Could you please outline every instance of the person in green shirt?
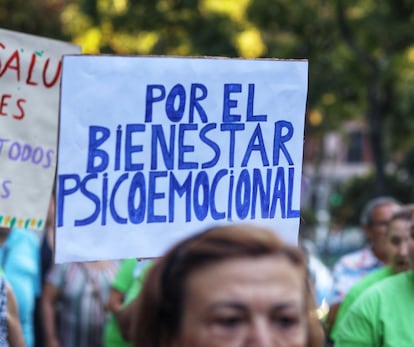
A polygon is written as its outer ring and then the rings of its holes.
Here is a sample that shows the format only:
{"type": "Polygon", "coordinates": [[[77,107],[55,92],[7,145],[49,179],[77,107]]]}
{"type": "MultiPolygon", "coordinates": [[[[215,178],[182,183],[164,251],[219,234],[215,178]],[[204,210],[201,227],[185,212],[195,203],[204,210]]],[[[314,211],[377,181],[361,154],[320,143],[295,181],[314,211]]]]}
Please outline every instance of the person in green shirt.
{"type": "Polygon", "coordinates": [[[409,319],[414,311],[414,223],[413,213],[411,217],[410,231],[405,242],[401,242],[401,256],[395,258],[394,266],[405,268],[405,261],[402,254],[408,254],[410,270],[389,277],[380,281],[364,291],[360,296],[350,307],[339,324],[334,347],[368,346],[372,347],[381,346],[394,346],[403,347],[414,346],[414,332],[411,319],[409,319]]]}
{"type": "Polygon", "coordinates": [[[337,314],[336,320],[330,333],[330,339],[334,342],[338,332],[339,324],[355,300],[368,288],[374,284],[390,276],[409,270],[410,266],[409,260],[408,247],[410,240],[410,235],[411,219],[414,214],[414,205],[410,205],[402,207],[393,214],[387,226],[386,236],[386,246],[388,261],[388,265],[375,271],[356,283],[349,291],[346,295],[341,305],[337,314]]]}
{"type": "Polygon", "coordinates": [[[409,347],[414,346],[414,331],[411,317],[414,311],[414,272],[411,270],[387,278],[367,289],[352,305],[340,324],[339,329],[335,343],[335,347],[375,347],[386,346],[409,347]]]}
{"type": "Polygon", "coordinates": [[[121,314],[125,306],[129,303],[139,294],[144,276],[152,261],[147,260],[127,259],[122,262],[117,274],[112,285],[110,297],[108,304],[108,308],[111,313],[106,323],[104,331],[104,347],[131,347],[130,343],[124,339],[120,326],[122,322],[121,314]]]}
{"type": "Polygon", "coordinates": [[[123,260],[116,274],[113,282],[111,288],[110,296],[108,301],[107,308],[110,313],[106,321],[104,329],[104,347],[128,347],[129,345],[122,338],[119,329],[116,317],[117,313],[122,306],[123,301],[128,290],[132,285],[134,278],[134,271],[137,261],[134,257],[133,259],[129,259],[123,260]]]}

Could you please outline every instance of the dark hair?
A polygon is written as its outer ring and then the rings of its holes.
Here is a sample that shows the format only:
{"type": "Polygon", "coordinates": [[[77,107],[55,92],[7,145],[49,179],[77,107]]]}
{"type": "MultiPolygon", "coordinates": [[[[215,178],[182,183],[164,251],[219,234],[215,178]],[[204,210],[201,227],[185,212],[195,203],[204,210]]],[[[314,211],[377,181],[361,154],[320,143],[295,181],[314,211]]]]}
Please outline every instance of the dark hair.
{"type": "Polygon", "coordinates": [[[286,258],[295,266],[302,270],[306,292],[306,309],[308,316],[308,347],[320,346],[323,340],[323,335],[320,323],[316,316],[314,298],[307,275],[307,268],[305,256],[298,247],[287,245],[278,238],[273,231],[261,227],[249,225],[229,225],[209,229],[192,237],[185,239],[174,247],[163,257],[157,260],[149,271],[146,277],[140,294],[135,303],[131,333],[135,347],[164,347],[169,340],[179,334],[186,291],[186,282],[190,274],[205,266],[225,260],[243,257],[258,257],[270,255],[280,255],[286,258]]]}

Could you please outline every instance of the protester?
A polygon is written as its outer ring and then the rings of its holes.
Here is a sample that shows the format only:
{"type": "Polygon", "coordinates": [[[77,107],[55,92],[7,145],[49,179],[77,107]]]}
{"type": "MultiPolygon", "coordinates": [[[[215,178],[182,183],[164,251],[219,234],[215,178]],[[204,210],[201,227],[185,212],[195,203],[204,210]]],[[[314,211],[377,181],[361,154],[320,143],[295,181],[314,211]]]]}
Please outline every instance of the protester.
{"type": "Polygon", "coordinates": [[[388,265],[374,271],[355,284],[348,292],[340,307],[333,327],[330,336],[333,341],[335,340],[338,332],[338,328],[343,318],[355,300],[368,288],[383,279],[410,269],[410,265],[408,249],[411,241],[411,221],[414,216],[414,205],[409,205],[403,207],[393,214],[387,228],[387,243],[388,265]]]}
{"type": "Polygon", "coordinates": [[[141,289],[144,277],[152,262],[151,260],[138,259],[129,259],[124,261],[117,273],[112,285],[111,291],[108,303],[108,310],[112,312],[105,325],[104,338],[104,347],[127,347],[131,346],[129,333],[130,319],[130,315],[129,310],[125,308],[137,297],[141,289]],[[131,269],[131,264],[134,267],[131,269]]]}
{"type": "Polygon", "coordinates": [[[372,346],[394,346],[403,347],[414,346],[414,333],[412,316],[414,309],[414,220],[411,226],[410,239],[408,249],[410,264],[410,270],[390,277],[383,280],[367,289],[352,305],[340,324],[337,336],[334,347],[372,346]]]}
{"type": "Polygon", "coordinates": [[[41,242],[40,254],[41,266],[41,279],[43,285],[47,274],[51,268],[53,264],[54,241],[55,231],[55,223],[56,205],[54,196],[52,194],[49,204],[45,226],[45,228],[41,242]]]}
{"type": "Polygon", "coordinates": [[[24,347],[25,345],[23,334],[21,326],[18,315],[18,309],[16,299],[12,290],[12,289],[5,279],[2,269],[0,269],[0,346],[5,347],[24,347]]]}
{"type": "Polygon", "coordinates": [[[111,286],[109,297],[107,304],[107,308],[110,314],[105,323],[104,332],[104,347],[126,347],[130,345],[123,339],[118,327],[117,317],[119,312],[122,308],[127,292],[131,287],[134,280],[134,270],[137,264],[137,259],[133,258],[134,259],[127,259],[122,261],[118,269],[111,286]]]}
{"type": "Polygon", "coordinates": [[[333,284],[329,302],[330,309],[326,321],[326,328],[329,336],[335,321],[337,312],[345,295],[354,284],[368,274],[382,267],[387,260],[386,243],[386,227],[393,213],[398,209],[400,205],[396,200],[391,197],[379,197],[373,199],[367,203],[361,214],[361,224],[365,233],[368,245],[361,249],[342,256],[335,264],[333,270],[333,284]]]}
{"type": "MultiPolygon", "coordinates": [[[[45,226],[43,234],[41,235],[40,256],[40,267],[41,289],[45,282],[46,276],[53,264],[53,255],[55,227],[55,213],[56,207],[54,195],[52,194],[49,204],[45,226]]],[[[43,318],[41,312],[41,308],[40,297],[37,298],[35,306],[34,318],[35,340],[35,347],[44,347],[45,343],[43,333],[44,329],[43,325],[43,318]]]]}
{"type": "Polygon", "coordinates": [[[35,303],[36,297],[40,295],[40,272],[39,249],[39,238],[33,231],[17,228],[0,227],[0,256],[1,266],[8,282],[11,286],[17,301],[19,317],[25,341],[26,347],[32,347],[34,344],[34,329],[33,322],[35,303]]]}
{"type": "Polygon", "coordinates": [[[271,231],[250,225],[230,225],[213,228],[195,236],[187,238],[171,249],[166,255],[155,262],[146,275],[141,292],[134,304],[131,333],[135,347],[173,346],[188,347],[216,347],[249,345],[311,347],[321,346],[323,341],[323,331],[315,313],[315,303],[307,270],[306,258],[300,248],[286,245],[271,231]]]}
{"type": "Polygon", "coordinates": [[[42,295],[42,313],[44,321],[44,337],[47,347],[103,347],[103,328],[106,317],[105,307],[108,299],[110,287],[118,267],[118,262],[110,261],[97,261],[99,262],[55,264],[47,276],[42,295]]]}

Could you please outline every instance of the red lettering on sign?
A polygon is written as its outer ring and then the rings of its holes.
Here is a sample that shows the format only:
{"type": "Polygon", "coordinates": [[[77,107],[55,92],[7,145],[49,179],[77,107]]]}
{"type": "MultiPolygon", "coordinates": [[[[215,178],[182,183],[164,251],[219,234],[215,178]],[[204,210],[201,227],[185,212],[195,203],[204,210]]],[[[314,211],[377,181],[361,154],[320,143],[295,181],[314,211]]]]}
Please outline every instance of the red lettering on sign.
{"type": "Polygon", "coordinates": [[[20,58],[19,53],[16,49],[6,62],[5,66],[3,68],[0,72],[0,78],[4,75],[7,70],[15,70],[17,74],[17,80],[20,81],[20,58]],[[14,63],[15,65],[11,64],[14,63]]]}
{"type": "Polygon", "coordinates": [[[9,94],[3,94],[0,100],[0,115],[3,116],[7,116],[7,114],[4,110],[4,108],[8,105],[7,100],[11,98],[11,95],[9,94]]]}
{"type": "MultiPolygon", "coordinates": [[[[25,61],[23,54],[28,54],[23,51],[15,50],[9,56],[4,59],[4,54],[0,54],[0,78],[9,73],[15,73],[17,82],[20,82],[22,76],[27,85],[34,86],[42,85],[47,88],[50,88],[56,85],[59,79],[61,72],[62,63],[60,59],[57,62],[55,70],[52,69],[51,64],[51,58],[44,57],[40,58],[43,54],[43,52],[32,52],[30,58],[28,65],[21,63],[25,61]],[[33,73],[38,70],[38,74],[33,73]],[[36,80],[36,75],[37,77],[40,80],[36,80]]],[[[5,44],[0,42],[0,49],[6,50],[5,44]]]]}
{"type": "Polygon", "coordinates": [[[31,59],[27,76],[26,83],[29,85],[38,85],[38,83],[36,82],[31,81],[33,71],[36,61],[36,55],[34,54],[33,53],[31,59]]]}
{"type": "Polygon", "coordinates": [[[26,100],[24,99],[18,99],[16,103],[16,105],[20,113],[18,114],[13,114],[12,116],[14,119],[21,120],[24,118],[25,114],[24,108],[23,108],[22,104],[26,103],[26,100]]]}
{"type": "Polygon", "coordinates": [[[18,99],[14,102],[11,94],[3,94],[0,98],[0,116],[4,116],[3,117],[11,115],[14,119],[18,120],[22,120],[25,116],[25,111],[23,106],[26,102],[26,100],[22,98],[18,99]],[[17,113],[13,113],[16,111],[11,110],[13,104],[15,105],[17,109],[17,113]]]}
{"type": "Polygon", "coordinates": [[[46,74],[49,64],[50,59],[48,58],[45,64],[43,71],[43,81],[44,85],[48,88],[50,88],[54,86],[58,80],[60,75],[62,62],[60,61],[59,61],[57,69],[55,73],[54,77],[51,82],[47,82],[46,79],[46,74]]]}

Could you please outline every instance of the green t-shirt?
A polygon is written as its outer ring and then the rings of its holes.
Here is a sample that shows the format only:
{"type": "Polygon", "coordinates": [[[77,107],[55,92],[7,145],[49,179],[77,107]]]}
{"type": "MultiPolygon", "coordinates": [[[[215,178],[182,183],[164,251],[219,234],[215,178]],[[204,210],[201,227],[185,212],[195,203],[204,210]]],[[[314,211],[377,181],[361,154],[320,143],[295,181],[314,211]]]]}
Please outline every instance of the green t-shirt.
{"type": "Polygon", "coordinates": [[[335,343],[335,347],[381,347],[414,347],[413,311],[414,313],[414,274],[411,270],[390,277],[379,282],[368,289],[356,300],[340,323],[335,343]]]}
{"type": "Polygon", "coordinates": [[[136,276],[131,286],[127,292],[125,298],[123,305],[124,306],[125,306],[137,297],[141,290],[144,279],[147,272],[153,263],[153,260],[143,261],[142,267],[139,272],[136,276]]]}
{"type": "Polygon", "coordinates": [[[341,304],[336,317],[335,322],[330,333],[330,338],[334,341],[337,335],[339,323],[343,318],[348,311],[354,301],[367,289],[378,282],[394,274],[389,266],[385,266],[369,274],[359,281],[349,290],[341,304]]]}
{"type": "Polygon", "coordinates": [[[134,270],[136,266],[138,261],[134,258],[128,259],[122,261],[120,266],[115,276],[111,286],[121,292],[126,293],[131,286],[133,282],[134,278],[134,270]]]}
{"type": "MultiPolygon", "coordinates": [[[[125,294],[123,305],[124,306],[133,300],[140,292],[145,274],[153,262],[151,261],[138,261],[134,259],[130,259],[123,262],[116,276],[112,286],[125,294]],[[132,260],[135,260],[135,262],[124,264],[124,263],[132,260]]],[[[132,345],[126,342],[122,337],[117,321],[112,314],[108,317],[104,330],[104,347],[129,347],[132,345]]]]}
{"type": "MultiPolygon", "coordinates": [[[[129,259],[123,260],[116,274],[112,284],[112,287],[116,289],[122,293],[126,294],[128,290],[132,285],[134,281],[134,271],[137,261],[134,257],[133,259],[129,259]]],[[[124,341],[119,330],[116,320],[112,314],[110,314],[107,319],[105,324],[104,331],[104,347],[128,347],[131,345],[124,341]]]]}

